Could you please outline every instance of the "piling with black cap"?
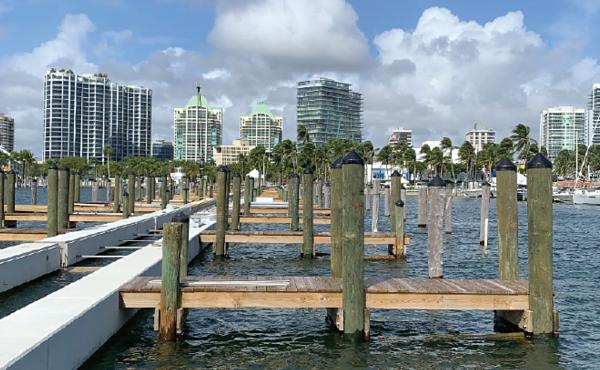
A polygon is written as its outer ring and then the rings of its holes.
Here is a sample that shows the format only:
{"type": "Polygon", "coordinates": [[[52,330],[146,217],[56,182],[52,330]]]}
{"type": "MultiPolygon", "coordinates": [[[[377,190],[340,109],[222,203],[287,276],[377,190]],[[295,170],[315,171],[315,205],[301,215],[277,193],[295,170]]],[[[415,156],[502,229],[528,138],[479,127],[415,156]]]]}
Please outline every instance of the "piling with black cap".
{"type": "Polygon", "coordinates": [[[161,201],[161,209],[165,209],[168,203],[167,184],[167,176],[163,175],[161,179],[160,195],[161,201]]]}
{"type": "Polygon", "coordinates": [[[396,258],[404,258],[406,253],[405,250],[405,245],[404,241],[405,237],[404,207],[404,201],[400,200],[395,203],[394,207],[394,211],[396,222],[394,231],[395,237],[395,243],[394,247],[393,254],[396,258]]]}
{"type": "Polygon", "coordinates": [[[121,198],[122,184],[121,177],[117,175],[115,177],[114,187],[113,202],[113,212],[117,214],[120,210],[121,206],[121,198]]]}
{"type": "Polygon", "coordinates": [[[236,172],[233,175],[233,188],[232,186],[233,193],[232,200],[232,204],[231,229],[240,231],[240,214],[241,192],[241,177],[240,173],[236,172]]]}
{"type": "Polygon", "coordinates": [[[47,197],[48,201],[47,210],[47,236],[50,237],[58,235],[58,170],[56,165],[52,164],[48,166],[47,191],[47,197]]]}
{"type": "MultiPolygon", "coordinates": [[[[75,173],[75,180],[74,197],[74,201],[75,203],[79,203],[80,202],[80,198],[81,180],[81,176],[79,173],[75,173]]],[[[110,199],[107,199],[107,201],[110,201],[110,199]]]]}
{"type": "Polygon", "coordinates": [[[136,189],[136,177],[134,173],[130,172],[128,176],[128,214],[132,216],[135,212],[135,207],[136,195],[135,197],[136,189]]]}
{"type": "Polygon", "coordinates": [[[313,171],[311,166],[306,166],[303,172],[302,180],[303,192],[303,210],[302,214],[303,222],[303,243],[301,255],[304,257],[311,257],[315,254],[314,243],[313,216],[313,171]]]}
{"type": "MultiPolygon", "coordinates": [[[[17,211],[15,211],[16,202],[15,198],[16,182],[16,174],[14,170],[11,169],[5,173],[6,181],[6,197],[5,201],[6,205],[6,213],[13,214],[17,211]]],[[[17,226],[17,221],[10,221],[4,220],[4,226],[8,228],[13,228],[17,226]]]]}
{"type": "Polygon", "coordinates": [[[428,196],[428,189],[424,187],[418,188],[418,215],[417,226],[422,228],[427,227],[428,201],[429,201],[428,196]]]}
{"type": "Polygon", "coordinates": [[[444,181],[437,175],[428,183],[427,192],[428,214],[427,213],[428,243],[428,269],[430,278],[443,278],[443,256],[444,212],[446,185],[444,181]]]}
{"type": "Polygon", "coordinates": [[[129,209],[130,201],[129,203],[130,196],[128,191],[127,190],[123,190],[123,194],[122,196],[123,200],[122,215],[123,218],[128,218],[130,214],[129,209]]]}
{"type": "Polygon", "coordinates": [[[331,221],[330,227],[331,231],[331,249],[330,253],[332,277],[338,278],[342,277],[342,249],[343,228],[342,221],[343,217],[342,212],[343,191],[342,166],[342,161],[343,157],[340,157],[330,165],[331,197],[330,217],[331,221]]]}
{"type": "Polygon", "coordinates": [[[180,257],[180,273],[179,275],[182,280],[187,276],[188,272],[189,250],[189,236],[190,220],[189,216],[182,212],[178,212],[173,218],[171,222],[176,223],[182,224],[182,233],[180,257]]]}
{"type": "Polygon", "coordinates": [[[487,246],[488,244],[489,217],[490,190],[491,186],[488,182],[484,182],[482,185],[481,210],[480,215],[480,245],[487,246]]]}
{"type": "Polygon", "coordinates": [[[290,189],[290,196],[288,199],[288,204],[290,212],[291,221],[290,222],[290,227],[291,231],[299,231],[299,201],[300,183],[298,174],[294,173],[289,176],[288,182],[288,186],[290,189]]]}
{"type": "Polygon", "coordinates": [[[552,163],[538,152],[526,165],[528,188],[527,200],[528,218],[528,259],[529,271],[528,275],[529,289],[529,309],[532,313],[532,328],[526,329],[534,334],[552,333],[554,329],[553,280],[553,224],[552,169],[552,163]]]}
{"type": "Polygon", "coordinates": [[[244,188],[244,213],[245,217],[250,215],[250,210],[252,199],[252,190],[251,179],[250,175],[245,177],[244,188]]]}
{"type": "Polygon", "coordinates": [[[499,278],[505,280],[513,280],[518,278],[518,214],[517,191],[517,169],[514,163],[507,158],[503,158],[496,166],[496,204],[498,236],[499,270],[499,278]]]}
{"type": "Polygon", "coordinates": [[[58,210],[57,214],[58,220],[58,233],[64,233],[68,229],[69,223],[69,211],[68,207],[69,189],[69,169],[65,166],[60,166],[58,172],[58,210]]]}
{"type": "MultiPolygon", "coordinates": [[[[390,190],[391,194],[391,203],[394,205],[401,200],[401,196],[402,178],[399,172],[396,169],[391,176],[391,186],[390,190]]],[[[395,220],[395,212],[391,212],[391,231],[395,230],[396,221],[395,220]]]]}
{"type": "Polygon", "coordinates": [[[185,204],[189,203],[189,180],[187,176],[182,179],[183,183],[182,185],[183,187],[183,203],[185,204]]]}
{"type": "Polygon", "coordinates": [[[351,335],[365,335],[365,319],[367,315],[364,282],[364,268],[363,264],[364,254],[364,203],[365,199],[364,190],[364,159],[353,150],[344,156],[342,163],[342,178],[343,188],[342,211],[342,272],[344,333],[351,335]]]}
{"type": "Polygon", "coordinates": [[[371,232],[378,232],[379,211],[380,197],[380,184],[378,179],[373,179],[373,186],[372,197],[371,201],[372,203],[371,210],[371,232]]]}
{"type": "Polygon", "coordinates": [[[37,205],[38,189],[38,180],[34,178],[31,183],[31,189],[32,203],[33,205],[37,205]]]}
{"type": "Polygon", "coordinates": [[[163,228],[162,258],[161,279],[160,315],[159,324],[159,339],[166,341],[175,341],[177,333],[177,312],[180,306],[180,300],[181,294],[180,289],[181,251],[183,235],[183,223],[166,223],[163,228]]]}
{"type": "Polygon", "coordinates": [[[226,184],[227,170],[225,166],[221,165],[217,167],[216,180],[216,237],[213,252],[216,256],[225,256],[225,237],[227,225],[226,212],[227,203],[226,184]]]}

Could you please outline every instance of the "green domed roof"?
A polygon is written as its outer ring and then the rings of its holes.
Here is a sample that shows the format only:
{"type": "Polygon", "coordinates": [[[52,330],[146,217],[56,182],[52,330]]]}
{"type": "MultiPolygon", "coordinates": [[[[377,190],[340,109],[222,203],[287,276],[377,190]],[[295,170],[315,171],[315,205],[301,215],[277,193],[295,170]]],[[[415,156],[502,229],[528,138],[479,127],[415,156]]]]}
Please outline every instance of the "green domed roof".
{"type": "Polygon", "coordinates": [[[270,110],[264,102],[258,102],[253,108],[251,112],[251,115],[260,114],[264,114],[270,116],[272,116],[272,114],[270,110]]]}
{"type": "Polygon", "coordinates": [[[188,101],[186,105],[186,108],[198,106],[202,107],[209,108],[209,106],[207,100],[205,96],[202,96],[198,97],[198,95],[193,95],[188,101]]]}

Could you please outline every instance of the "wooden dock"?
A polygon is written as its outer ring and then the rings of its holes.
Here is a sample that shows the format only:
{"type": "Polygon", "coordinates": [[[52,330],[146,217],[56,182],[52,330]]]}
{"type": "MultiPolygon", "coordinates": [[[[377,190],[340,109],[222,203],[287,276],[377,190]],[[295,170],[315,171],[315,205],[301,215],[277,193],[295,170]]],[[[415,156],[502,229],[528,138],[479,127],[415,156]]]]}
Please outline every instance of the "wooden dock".
{"type": "MultiPolygon", "coordinates": [[[[122,214],[112,213],[74,213],[69,216],[69,221],[74,222],[111,222],[123,219],[122,214]]],[[[32,221],[47,222],[47,213],[24,213],[7,213],[5,216],[5,220],[10,221],[32,221]]]]}
{"type": "Polygon", "coordinates": [[[44,228],[10,228],[6,229],[0,229],[0,241],[34,241],[41,240],[47,238],[47,230],[44,228]]]}
{"type": "MultiPolygon", "coordinates": [[[[250,224],[251,223],[255,224],[258,223],[283,224],[291,224],[291,218],[282,216],[240,216],[240,223],[250,224]]],[[[331,219],[327,217],[313,217],[313,223],[317,225],[328,225],[331,223],[331,219]]]]}
{"type": "MultiPolygon", "coordinates": [[[[225,242],[232,243],[259,244],[301,244],[303,241],[303,231],[296,232],[290,231],[227,231],[225,235],[225,242]]],[[[393,245],[395,242],[395,234],[387,232],[377,232],[379,233],[365,232],[364,245],[393,245]]],[[[314,233],[314,244],[331,244],[331,234],[328,232],[314,233]]],[[[205,230],[200,235],[201,242],[206,243],[215,243],[216,233],[214,230],[205,230]]],[[[405,234],[404,243],[406,245],[410,244],[411,238],[405,234]]]]}
{"type": "MultiPolygon", "coordinates": [[[[270,276],[190,276],[181,282],[181,308],[329,308],[342,307],[342,287],[340,279],[330,277],[270,276]]],[[[520,311],[529,310],[528,295],[528,282],[524,280],[450,279],[396,278],[384,280],[367,279],[365,283],[366,307],[376,309],[468,310],[489,310],[520,311]]],[[[122,308],[156,308],[160,306],[161,285],[159,276],[153,277],[138,277],[121,288],[120,293],[122,308]]]]}

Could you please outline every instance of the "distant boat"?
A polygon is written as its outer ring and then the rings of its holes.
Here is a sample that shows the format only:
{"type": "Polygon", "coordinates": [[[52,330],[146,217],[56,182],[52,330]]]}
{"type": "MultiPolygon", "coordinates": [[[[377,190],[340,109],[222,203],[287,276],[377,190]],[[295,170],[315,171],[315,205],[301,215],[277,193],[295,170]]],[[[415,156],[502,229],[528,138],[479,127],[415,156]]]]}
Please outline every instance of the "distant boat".
{"type": "Polygon", "coordinates": [[[600,205],[600,190],[595,189],[595,190],[578,189],[574,191],[572,196],[573,200],[573,204],[578,205],[600,205]]]}
{"type": "Polygon", "coordinates": [[[573,204],[573,191],[568,189],[564,189],[560,190],[556,189],[553,189],[553,201],[558,203],[573,204]]]}
{"type": "Polygon", "coordinates": [[[519,187],[518,189],[517,187],[517,201],[527,201],[527,188],[523,187],[519,187]]]}

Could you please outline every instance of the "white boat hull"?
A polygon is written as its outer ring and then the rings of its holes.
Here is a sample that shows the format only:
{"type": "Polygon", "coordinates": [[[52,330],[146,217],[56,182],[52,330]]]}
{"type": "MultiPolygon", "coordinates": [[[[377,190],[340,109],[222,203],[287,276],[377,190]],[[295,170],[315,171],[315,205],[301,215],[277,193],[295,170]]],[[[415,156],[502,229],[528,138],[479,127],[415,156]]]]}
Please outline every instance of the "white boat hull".
{"type": "Polygon", "coordinates": [[[593,192],[585,192],[581,193],[576,191],[573,195],[573,204],[578,205],[596,205],[600,206],[600,192],[595,191],[593,192]]]}

